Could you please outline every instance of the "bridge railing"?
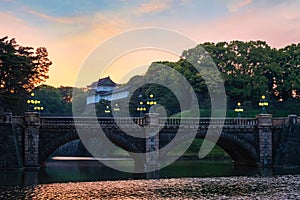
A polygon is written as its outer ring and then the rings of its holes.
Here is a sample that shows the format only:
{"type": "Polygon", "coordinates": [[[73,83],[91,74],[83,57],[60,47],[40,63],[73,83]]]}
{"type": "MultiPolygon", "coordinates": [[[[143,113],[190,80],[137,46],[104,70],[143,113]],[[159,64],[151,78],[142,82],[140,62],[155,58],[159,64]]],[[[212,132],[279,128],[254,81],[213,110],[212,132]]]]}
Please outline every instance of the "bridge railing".
{"type": "Polygon", "coordinates": [[[224,124],[225,125],[238,125],[249,126],[253,126],[257,125],[257,119],[255,118],[226,118],[224,124]]]}
{"type": "MultiPolygon", "coordinates": [[[[75,125],[75,120],[77,124],[87,125],[98,124],[130,124],[133,122],[136,124],[143,125],[146,123],[145,118],[139,117],[118,117],[114,118],[106,117],[99,117],[101,118],[91,117],[40,117],[41,125],[75,125]]],[[[229,125],[252,126],[256,126],[258,122],[256,118],[228,118],[224,119],[220,118],[165,118],[160,117],[159,120],[159,125],[178,125],[182,124],[189,125],[210,125],[208,124],[216,125],[224,123],[224,125],[229,125]]],[[[24,116],[15,116],[9,117],[9,115],[0,115],[0,123],[13,123],[22,124],[24,120],[24,116]]],[[[278,127],[289,124],[289,118],[285,117],[280,117],[278,118],[272,118],[272,125],[278,127]]],[[[297,123],[300,124],[300,117],[297,117],[297,123]]]]}
{"type": "MultiPolygon", "coordinates": [[[[257,125],[257,119],[253,118],[228,118],[224,119],[220,118],[168,118],[160,118],[159,121],[160,124],[177,125],[181,124],[192,125],[205,125],[214,124],[216,125],[224,123],[224,125],[248,125],[252,126],[257,125]]],[[[103,117],[99,118],[81,117],[75,117],[76,124],[129,124],[133,122],[137,124],[141,125],[145,124],[145,118],[138,117],[134,117],[130,118],[131,117],[108,118],[103,117]]],[[[70,125],[75,123],[73,117],[41,117],[41,125],[47,125],[54,124],[56,125],[61,124],[66,125],[70,125]]]]}
{"type": "MultiPolygon", "coordinates": [[[[106,124],[130,124],[133,122],[136,124],[142,125],[145,124],[145,118],[137,117],[126,117],[110,118],[100,117],[102,118],[80,117],[41,117],[41,125],[75,125],[75,121],[77,125],[106,124]]],[[[159,121],[160,124],[175,125],[183,124],[186,125],[207,125],[211,124],[214,125],[218,125],[224,123],[224,125],[242,125],[253,126],[257,124],[257,120],[254,118],[227,118],[225,119],[219,118],[166,118],[160,118],[159,121]]]]}
{"type": "Polygon", "coordinates": [[[222,118],[160,118],[160,124],[175,125],[183,124],[186,125],[206,125],[213,124],[218,125],[223,123],[225,125],[236,125],[253,126],[257,125],[257,119],[255,118],[228,118],[224,119],[222,118]]]}
{"type": "Polygon", "coordinates": [[[73,117],[41,117],[40,119],[41,125],[59,125],[63,124],[65,125],[74,124],[74,120],[73,117]]]}
{"type": "Polygon", "coordinates": [[[22,124],[24,120],[24,117],[22,116],[13,116],[12,119],[12,123],[18,124],[22,124]]]}
{"type": "Polygon", "coordinates": [[[275,126],[280,126],[285,125],[289,123],[289,119],[285,117],[279,117],[277,118],[272,118],[272,125],[275,126]]]}
{"type": "Polygon", "coordinates": [[[41,125],[75,125],[75,123],[78,125],[84,125],[103,124],[129,124],[133,122],[140,125],[144,124],[145,120],[144,118],[137,118],[139,117],[133,118],[123,117],[117,118],[103,117],[99,118],[95,117],[94,118],[90,117],[41,117],[41,125]]]}

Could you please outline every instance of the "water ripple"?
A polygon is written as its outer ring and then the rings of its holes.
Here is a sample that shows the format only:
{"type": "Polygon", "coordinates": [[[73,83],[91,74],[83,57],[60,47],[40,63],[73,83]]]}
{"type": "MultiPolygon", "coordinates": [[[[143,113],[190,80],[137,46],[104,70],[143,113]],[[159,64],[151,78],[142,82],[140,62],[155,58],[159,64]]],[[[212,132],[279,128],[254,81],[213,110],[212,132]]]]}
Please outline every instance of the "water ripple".
{"type": "Polygon", "coordinates": [[[61,183],[29,186],[0,186],[0,199],[157,199],[234,199],[251,199],[255,198],[272,199],[300,199],[300,176],[295,176],[261,177],[228,177],[206,178],[191,178],[171,179],[149,180],[104,181],[96,182],[61,183]]]}

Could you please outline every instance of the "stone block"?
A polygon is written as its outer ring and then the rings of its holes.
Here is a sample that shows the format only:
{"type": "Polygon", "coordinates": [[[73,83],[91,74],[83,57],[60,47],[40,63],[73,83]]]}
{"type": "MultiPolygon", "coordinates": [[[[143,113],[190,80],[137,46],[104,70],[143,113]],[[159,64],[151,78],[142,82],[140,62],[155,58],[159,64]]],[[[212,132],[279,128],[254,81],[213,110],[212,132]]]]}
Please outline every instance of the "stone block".
{"type": "Polygon", "coordinates": [[[147,125],[154,126],[152,125],[157,126],[159,125],[159,114],[157,113],[146,113],[145,116],[145,124],[147,125]]]}
{"type": "Polygon", "coordinates": [[[260,114],[256,116],[258,122],[258,126],[272,126],[272,114],[260,114]]]}

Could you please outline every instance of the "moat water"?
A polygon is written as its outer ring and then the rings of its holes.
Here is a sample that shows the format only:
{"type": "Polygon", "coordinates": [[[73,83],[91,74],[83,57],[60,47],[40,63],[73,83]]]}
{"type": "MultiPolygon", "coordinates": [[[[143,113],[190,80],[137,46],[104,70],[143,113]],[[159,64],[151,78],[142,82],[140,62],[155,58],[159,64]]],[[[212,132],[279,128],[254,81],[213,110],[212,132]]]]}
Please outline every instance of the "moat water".
{"type": "MultiPolygon", "coordinates": [[[[300,167],[261,168],[253,167],[234,166],[230,160],[219,161],[199,160],[179,160],[167,167],[159,171],[160,180],[147,180],[145,174],[137,174],[120,172],[105,166],[97,161],[85,160],[63,160],[57,160],[46,163],[46,166],[38,171],[0,171],[0,199],[163,199],[167,198],[176,199],[193,199],[226,198],[230,199],[246,197],[266,197],[276,199],[276,195],[283,197],[300,197],[300,167]],[[270,185],[273,181],[280,188],[274,192],[274,187],[270,185]]],[[[121,162],[129,167],[132,167],[132,161],[124,159],[115,162],[121,162]]]]}

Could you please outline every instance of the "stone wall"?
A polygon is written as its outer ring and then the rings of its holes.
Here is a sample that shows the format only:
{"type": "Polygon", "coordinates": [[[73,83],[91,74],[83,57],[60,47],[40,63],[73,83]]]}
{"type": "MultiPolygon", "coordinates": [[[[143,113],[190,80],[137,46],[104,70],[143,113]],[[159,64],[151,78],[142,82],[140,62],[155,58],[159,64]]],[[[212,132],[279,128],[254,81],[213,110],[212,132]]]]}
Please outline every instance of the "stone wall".
{"type": "Polygon", "coordinates": [[[287,126],[280,130],[274,132],[274,137],[273,139],[275,147],[274,155],[274,164],[277,165],[300,165],[300,124],[295,124],[297,125],[293,125],[287,126]]]}
{"type": "Polygon", "coordinates": [[[22,135],[23,130],[19,127],[13,124],[9,123],[0,123],[0,153],[1,151],[0,158],[0,168],[3,168],[10,169],[23,167],[23,133],[22,135]]]}

